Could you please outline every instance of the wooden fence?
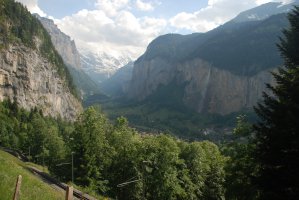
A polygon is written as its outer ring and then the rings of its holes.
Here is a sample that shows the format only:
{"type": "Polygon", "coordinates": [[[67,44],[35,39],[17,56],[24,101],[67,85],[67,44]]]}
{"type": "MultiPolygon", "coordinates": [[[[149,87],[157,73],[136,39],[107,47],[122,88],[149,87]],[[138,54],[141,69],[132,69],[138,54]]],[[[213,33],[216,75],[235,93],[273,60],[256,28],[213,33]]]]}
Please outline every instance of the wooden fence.
{"type": "MultiPolygon", "coordinates": [[[[13,195],[13,200],[17,200],[19,199],[20,189],[21,189],[22,177],[20,174],[17,178],[15,189],[14,196],[13,195]]],[[[66,189],[66,193],[65,200],[73,200],[73,186],[67,186],[66,189]]]]}

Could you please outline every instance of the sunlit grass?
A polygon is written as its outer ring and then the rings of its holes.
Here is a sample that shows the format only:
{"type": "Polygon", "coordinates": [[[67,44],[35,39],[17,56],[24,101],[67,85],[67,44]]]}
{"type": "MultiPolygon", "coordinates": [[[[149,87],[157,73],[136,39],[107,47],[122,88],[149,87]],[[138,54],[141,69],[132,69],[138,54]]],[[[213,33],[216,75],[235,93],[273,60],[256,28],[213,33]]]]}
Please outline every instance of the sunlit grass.
{"type": "MultiPolygon", "coordinates": [[[[48,200],[60,200],[64,199],[64,193],[56,190],[50,186],[45,183],[26,169],[27,164],[22,162],[13,156],[5,152],[0,151],[0,200],[11,200],[13,197],[16,181],[18,175],[22,175],[22,181],[20,193],[20,200],[39,200],[43,199],[48,200]]],[[[41,167],[35,165],[35,167],[41,167]]],[[[31,165],[33,164],[28,164],[31,165]]]]}

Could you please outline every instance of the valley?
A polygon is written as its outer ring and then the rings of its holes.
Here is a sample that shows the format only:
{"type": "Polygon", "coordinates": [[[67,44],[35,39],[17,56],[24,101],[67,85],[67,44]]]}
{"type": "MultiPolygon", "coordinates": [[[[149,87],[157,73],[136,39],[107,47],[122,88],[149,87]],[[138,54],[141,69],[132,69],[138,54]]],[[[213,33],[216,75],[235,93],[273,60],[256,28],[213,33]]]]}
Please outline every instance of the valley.
{"type": "Polygon", "coordinates": [[[22,175],[29,188],[24,189],[24,199],[60,199],[61,195],[42,183],[25,169],[33,165],[47,169],[48,176],[75,186],[99,199],[144,200],[187,200],[191,199],[216,200],[240,200],[297,199],[298,195],[298,156],[299,78],[299,1],[236,1],[232,0],[197,2],[182,3],[178,1],[146,1],[140,0],[110,1],[104,0],[92,2],[86,0],[67,4],[65,0],[59,0],[69,6],[62,6],[54,1],[49,4],[41,0],[0,0],[0,147],[20,152],[30,160],[30,164],[18,161],[0,150],[0,198],[11,199],[11,186],[17,175],[22,175]],[[38,195],[42,189],[44,195],[38,195]]]}

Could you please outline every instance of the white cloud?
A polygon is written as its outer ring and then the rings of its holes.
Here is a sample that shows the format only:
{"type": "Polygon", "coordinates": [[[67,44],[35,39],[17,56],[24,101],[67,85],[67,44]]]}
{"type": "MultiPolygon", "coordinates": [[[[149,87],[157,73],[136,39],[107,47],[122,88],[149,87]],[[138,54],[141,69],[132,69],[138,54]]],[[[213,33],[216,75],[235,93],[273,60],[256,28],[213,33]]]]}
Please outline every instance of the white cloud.
{"type": "Polygon", "coordinates": [[[40,9],[38,5],[38,0],[16,0],[26,6],[28,10],[32,13],[36,13],[43,17],[45,17],[48,15],[40,9]]]}
{"type": "Polygon", "coordinates": [[[137,0],[136,2],[136,6],[139,10],[144,11],[150,11],[154,10],[154,7],[152,3],[143,2],[142,0],[137,0]]]}
{"type": "MultiPolygon", "coordinates": [[[[280,1],[280,0],[209,0],[207,6],[193,13],[181,12],[169,19],[146,17],[136,17],[133,13],[134,9],[138,9],[142,11],[149,11],[155,9],[153,8],[161,3],[157,0],[95,0],[95,10],[88,10],[84,9],[72,15],[59,20],[54,18],[55,22],[61,30],[75,39],[77,46],[82,50],[88,50],[95,53],[100,51],[113,54],[126,54],[136,58],[141,55],[150,41],[169,30],[176,32],[188,31],[193,32],[204,32],[212,29],[226,22],[234,17],[241,12],[267,2],[280,1]]],[[[47,16],[38,6],[38,0],[17,0],[28,7],[30,11],[40,14],[42,16],[47,16]]],[[[290,0],[281,0],[285,3],[292,1],[290,0]]]]}
{"type": "Polygon", "coordinates": [[[129,9],[130,0],[97,0],[97,2],[95,4],[98,9],[104,12],[109,16],[115,16],[119,10],[125,10],[129,9]]]}
{"type": "Polygon", "coordinates": [[[107,53],[120,54],[125,53],[135,59],[142,54],[149,42],[162,33],[167,24],[167,21],[163,19],[144,17],[145,18],[138,18],[126,9],[120,10],[112,14],[106,10],[82,10],[75,14],[56,21],[56,22],[61,30],[75,39],[78,47],[82,50],[90,50],[95,53],[104,51],[107,53]]]}
{"type": "Polygon", "coordinates": [[[156,1],[152,4],[146,3],[142,1],[124,0],[96,0],[95,6],[96,10],[88,10],[84,9],[70,16],[67,16],[61,19],[55,19],[51,16],[47,16],[38,6],[38,0],[17,0],[25,5],[31,13],[37,13],[42,16],[50,17],[58,26],[62,31],[72,37],[76,42],[78,48],[83,51],[90,51],[94,53],[100,52],[104,52],[116,55],[114,56],[125,54],[135,59],[142,54],[149,42],[159,35],[164,33],[163,31],[167,25],[167,20],[163,19],[146,17],[138,18],[133,15],[131,11],[132,6],[136,7],[138,2],[139,9],[144,10],[148,10],[153,9],[153,4],[159,1],[156,1]]]}

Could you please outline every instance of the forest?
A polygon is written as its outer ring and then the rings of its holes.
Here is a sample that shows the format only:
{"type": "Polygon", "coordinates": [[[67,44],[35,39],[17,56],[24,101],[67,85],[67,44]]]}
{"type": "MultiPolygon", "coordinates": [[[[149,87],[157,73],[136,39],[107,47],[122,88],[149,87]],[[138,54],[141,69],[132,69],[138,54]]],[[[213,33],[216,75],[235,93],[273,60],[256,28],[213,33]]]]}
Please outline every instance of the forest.
{"type": "Polygon", "coordinates": [[[68,123],[43,116],[41,111],[35,109],[29,112],[19,108],[15,103],[5,101],[1,104],[0,111],[0,142],[1,146],[20,150],[28,156],[30,151],[30,160],[48,167],[51,174],[64,181],[71,181],[71,165],[59,165],[70,162],[73,152],[74,160],[74,183],[92,190],[96,191],[100,194],[121,199],[196,199],[200,198],[207,199],[221,199],[224,195],[225,165],[227,158],[223,156],[216,145],[207,141],[189,143],[164,134],[158,135],[141,135],[128,126],[128,121],[122,117],[118,118],[115,124],[110,123],[97,107],[90,107],[73,123],[68,123]],[[116,187],[123,182],[124,187],[116,187]],[[130,184],[125,183],[131,181],[137,181],[130,184]]]}

